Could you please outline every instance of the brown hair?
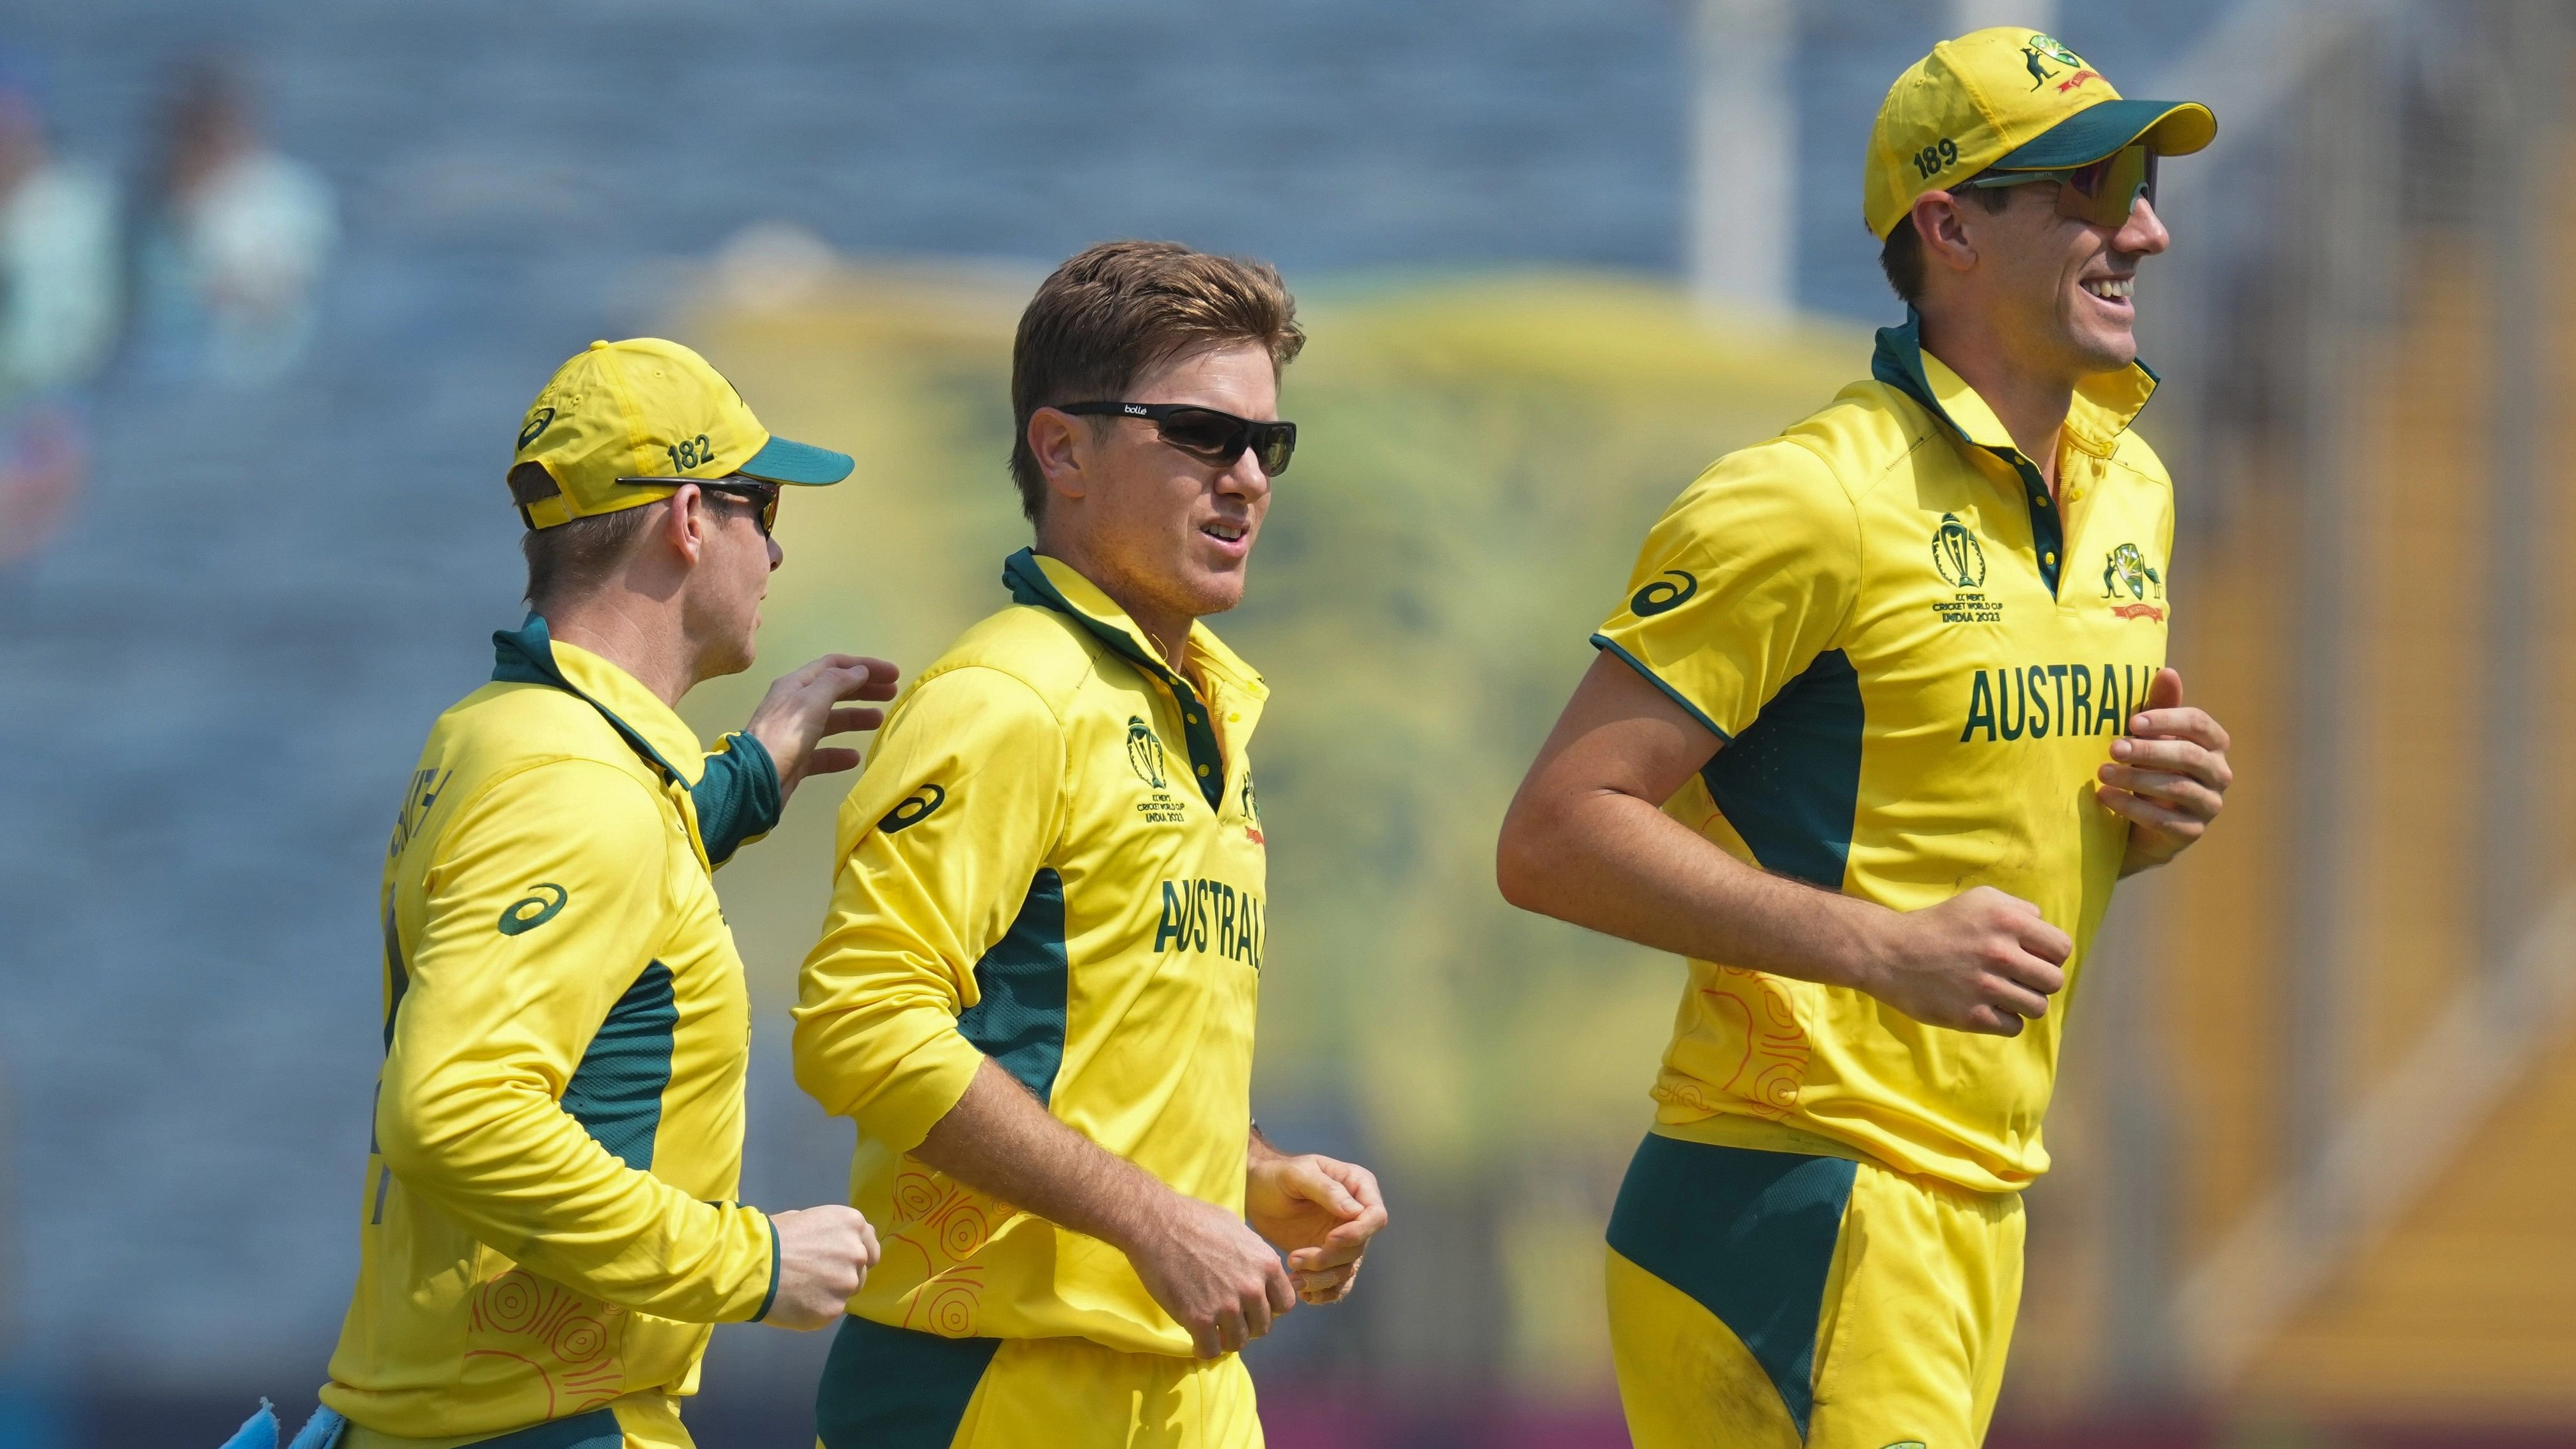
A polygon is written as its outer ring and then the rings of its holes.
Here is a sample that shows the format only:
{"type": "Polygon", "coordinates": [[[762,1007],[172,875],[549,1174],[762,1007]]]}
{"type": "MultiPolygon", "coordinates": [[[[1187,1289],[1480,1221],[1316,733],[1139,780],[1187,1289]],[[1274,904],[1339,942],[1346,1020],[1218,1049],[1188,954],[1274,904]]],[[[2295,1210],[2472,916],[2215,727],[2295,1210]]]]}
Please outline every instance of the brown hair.
{"type": "MultiPolygon", "coordinates": [[[[1921,239],[1910,212],[1900,218],[1883,243],[1879,263],[1892,288],[1901,299],[1910,305],[1919,301],[1924,279],[1924,262],[1921,239]]],[[[2000,214],[2010,205],[2014,188],[1978,187],[1952,189],[1953,198],[1974,196],[1989,213],[2000,214]]]]}
{"type": "MultiPolygon", "coordinates": [[[[526,601],[534,608],[597,590],[612,577],[659,514],[649,506],[635,506],[604,514],[576,517],[550,527],[528,529],[520,543],[527,564],[526,601]]],[[[514,465],[507,478],[514,501],[523,506],[558,493],[558,486],[540,463],[527,462],[514,465]]]]}
{"type": "Polygon", "coordinates": [[[1008,464],[1028,519],[1038,520],[1046,494],[1045,480],[1028,443],[1029,422],[1038,408],[1085,401],[1117,401],[1149,372],[1187,353],[1230,344],[1258,343],[1280,369],[1296,357],[1306,339],[1295,318],[1295,302],[1277,271],[1265,262],[1208,254],[1171,242],[1116,241],[1094,245],[1066,261],[1040,286],[1020,319],[1014,347],[1011,391],[1016,432],[1008,464]]]}

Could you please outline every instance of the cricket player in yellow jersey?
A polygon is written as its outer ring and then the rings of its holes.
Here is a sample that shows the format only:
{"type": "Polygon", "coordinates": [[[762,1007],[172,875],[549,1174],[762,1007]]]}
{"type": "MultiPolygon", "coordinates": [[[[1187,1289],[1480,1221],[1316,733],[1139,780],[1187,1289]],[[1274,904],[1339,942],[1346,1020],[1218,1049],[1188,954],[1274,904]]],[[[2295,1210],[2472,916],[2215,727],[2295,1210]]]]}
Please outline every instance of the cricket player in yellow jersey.
{"type": "Polygon", "coordinates": [[[827,1109],[859,1124],[851,1200],[880,1225],[886,1252],[838,1335],[817,1400],[825,1449],[1247,1448],[1263,1440],[1240,1349],[1296,1303],[1344,1296],[1386,1211],[1364,1168],[1275,1150],[1252,1125],[1249,1092],[1257,986],[1267,963],[1266,853],[1247,748],[1268,694],[1263,679],[1198,620],[1236,605],[1275,479],[1288,468],[1296,430],[1277,416],[1278,373],[1303,344],[1290,297],[1271,268],[1153,242],[1097,245],[1060,266],[1028,304],[1014,348],[1015,478],[1038,541],[1002,566],[1011,605],[969,630],[897,703],[840,815],[837,878],[822,937],[806,962],[794,1045],[799,1080],[827,1109]]]}
{"type": "Polygon", "coordinates": [[[1690,957],[1690,978],[1655,1088],[1656,1122],[1632,1163],[1608,1230],[1612,1347],[1637,1445],[1967,1449],[1984,1436],[2021,1291],[2022,1189],[2048,1166],[2041,1138],[2064,1016],[2048,1003],[2075,983],[2117,878],[2170,860],[2216,817],[2230,779],[2226,737],[2165,665],[2174,530],[2170,479],[2131,424],[2156,385],[2132,339],[2135,274],[2169,239],[2153,203],[2159,159],[2207,146],[2216,121],[2198,104],[2126,100],[2062,43],[2027,29],[1994,28],[1941,44],[1897,80],[1879,113],[1865,168],[1865,210],[1908,321],[1880,333],[1869,376],[1775,439],[1722,458],[1682,494],[1647,536],[1623,604],[1593,639],[1600,652],[1529,773],[1501,832],[1499,882],[1513,903],[1690,957]]]}
{"type": "Polygon", "coordinates": [[[509,484],[525,523],[531,611],[522,628],[497,635],[494,677],[439,717],[402,799],[382,887],[385,1057],[375,1097],[375,1139],[358,1208],[362,1266],[322,1401],[350,1421],[342,1449],[637,1449],[690,1444],[677,1416],[715,1322],[756,1320],[809,1329],[834,1320],[877,1252],[869,1224],[842,1204],[769,1215],[738,1201],[750,1015],[743,972],[710,873],[772,824],[804,775],[855,766],[856,751],[818,742],[877,722],[878,711],[847,702],[892,698],[893,667],[875,659],[829,655],[776,682],[745,728],[706,751],[672,708],[698,681],[748,668],[767,578],[783,557],[770,535],[782,484],[833,484],[851,471],[849,457],[769,436],[727,382],[687,347],[642,339],[594,345],[559,369],[524,418],[509,484]]]}

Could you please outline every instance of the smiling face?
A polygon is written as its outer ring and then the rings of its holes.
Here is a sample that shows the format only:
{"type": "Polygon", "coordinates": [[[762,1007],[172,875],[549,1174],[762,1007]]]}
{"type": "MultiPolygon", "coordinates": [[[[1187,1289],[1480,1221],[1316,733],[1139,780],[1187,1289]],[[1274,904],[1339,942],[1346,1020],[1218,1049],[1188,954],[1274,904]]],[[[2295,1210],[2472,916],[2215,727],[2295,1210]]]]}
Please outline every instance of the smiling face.
{"type": "Polygon", "coordinates": [[[2171,238],[2149,202],[2140,199],[2122,226],[2110,229],[2057,211],[2058,183],[2040,182],[2010,188],[2011,203],[1998,214],[1970,205],[1959,210],[1977,259],[1970,277],[1976,299],[2021,367],[2069,381],[2125,368],[2136,360],[2134,285],[2141,261],[2166,249],[2171,238]]]}
{"type": "MultiPolygon", "coordinates": [[[[1048,409],[1032,420],[1032,445],[1052,491],[1040,526],[1040,550],[1070,563],[1122,606],[1169,651],[1195,618],[1231,610],[1243,597],[1248,563],[1270,500],[1270,481],[1249,449],[1230,463],[1184,450],[1162,440],[1154,423],[1131,417],[1073,417],[1048,409]]],[[[1148,373],[1118,401],[1200,406],[1256,421],[1277,420],[1277,371],[1263,346],[1246,342],[1190,352],[1148,373]]]]}

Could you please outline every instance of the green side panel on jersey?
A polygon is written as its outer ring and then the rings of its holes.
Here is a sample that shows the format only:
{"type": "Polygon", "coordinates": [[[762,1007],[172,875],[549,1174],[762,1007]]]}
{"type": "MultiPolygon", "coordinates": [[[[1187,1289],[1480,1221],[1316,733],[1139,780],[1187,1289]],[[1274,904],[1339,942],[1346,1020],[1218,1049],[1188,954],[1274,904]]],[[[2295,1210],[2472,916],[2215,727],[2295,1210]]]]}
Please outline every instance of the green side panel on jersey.
{"type": "Polygon", "coordinates": [[[1826,651],[1764,706],[1756,719],[1711,758],[1700,772],[1713,800],[1764,869],[1789,875],[1829,891],[1843,890],[1858,802],[1865,714],[1857,674],[1844,651],[1826,651]]]}
{"type": "Polygon", "coordinates": [[[980,999],[957,1018],[959,1032],[1028,1088],[1042,1102],[1049,1102],[1064,1052],[1069,996],[1069,961],[1065,939],[1065,909],[1062,877],[1053,868],[1042,868],[1034,878],[1021,910],[1002,939],[986,952],[974,969],[980,999]]]}
{"type": "Polygon", "coordinates": [[[664,964],[654,960],[610,1010],[567,1085],[560,1106],[610,1153],[635,1170],[651,1169],[664,1092],[671,1080],[677,1014],[671,971],[664,964]]]}
{"type": "Polygon", "coordinates": [[[819,1384],[816,1409],[818,1438],[825,1449],[948,1449],[1000,1340],[987,1338],[950,1338],[888,1326],[855,1316],[844,1319],[835,1337],[819,1384]]]}

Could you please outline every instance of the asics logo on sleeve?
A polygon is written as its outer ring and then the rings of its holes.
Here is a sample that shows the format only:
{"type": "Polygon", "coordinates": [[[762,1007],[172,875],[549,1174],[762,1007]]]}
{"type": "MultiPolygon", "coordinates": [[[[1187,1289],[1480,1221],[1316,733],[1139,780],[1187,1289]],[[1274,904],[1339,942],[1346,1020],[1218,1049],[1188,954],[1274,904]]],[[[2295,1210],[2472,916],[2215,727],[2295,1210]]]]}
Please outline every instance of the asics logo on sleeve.
{"type": "Polygon", "coordinates": [[[944,804],[947,794],[943,787],[934,783],[928,783],[902,801],[877,823],[879,830],[886,834],[897,833],[926,818],[944,804]]]}
{"type": "Polygon", "coordinates": [[[529,888],[530,893],[506,907],[499,917],[498,931],[505,936],[516,936],[542,925],[554,918],[568,901],[568,892],[561,886],[551,883],[539,883],[529,888]]]}
{"type": "Polygon", "coordinates": [[[1697,577],[1686,571],[1676,569],[1667,571],[1634,594],[1630,604],[1631,612],[1641,618],[1662,614],[1680,606],[1695,595],[1698,585],[1697,577]],[[1681,580],[1679,585],[1668,581],[1673,579],[1681,580]]]}

